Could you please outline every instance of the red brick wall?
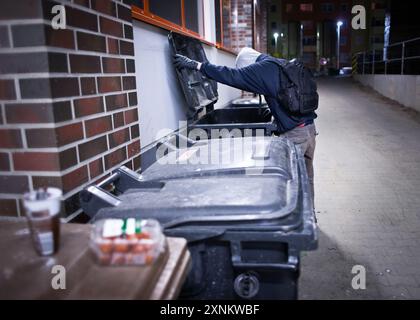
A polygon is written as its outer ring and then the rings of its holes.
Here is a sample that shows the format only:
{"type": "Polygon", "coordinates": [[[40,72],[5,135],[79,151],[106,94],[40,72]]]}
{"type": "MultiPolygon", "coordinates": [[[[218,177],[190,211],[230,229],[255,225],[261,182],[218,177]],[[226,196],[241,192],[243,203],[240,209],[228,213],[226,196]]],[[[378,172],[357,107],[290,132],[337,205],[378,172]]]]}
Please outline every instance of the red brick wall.
{"type": "Polygon", "coordinates": [[[230,34],[230,42],[232,50],[238,51],[244,47],[253,47],[253,32],[252,27],[253,25],[252,0],[234,0],[230,2],[231,7],[230,12],[231,16],[230,21],[232,31],[230,34]]]}
{"type": "Polygon", "coordinates": [[[78,193],[86,185],[101,179],[114,169],[123,164],[135,169],[139,168],[139,135],[137,101],[134,61],[133,33],[130,6],[119,0],[76,0],[70,1],[21,0],[17,1],[2,1],[0,5],[0,200],[0,215],[24,215],[18,201],[25,191],[46,186],[55,186],[63,189],[65,201],[63,215],[73,217],[80,212],[78,193]],[[67,28],[63,30],[53,30],[50,22],[53,16],[51,9],[54,4],[64,4],[66,8],[67,28]]]}
{"type": "Polygon", "coordinates": [[[263,53],[267,53],[267,0],[262,0],[257,2],[254,6],[255,14],[254,39],[254,46],[256,50],[263,53]]]}
{"type": "Polygon", "coordinates": [[[244,47],[253,47],[260,52],[267,53],[267,40],[267,23],[266,0],[260,1],[254,4],[253,0],[225,0],[223,3],[223,19],[224,41],[224,46],[238,52],[244,47]]]}

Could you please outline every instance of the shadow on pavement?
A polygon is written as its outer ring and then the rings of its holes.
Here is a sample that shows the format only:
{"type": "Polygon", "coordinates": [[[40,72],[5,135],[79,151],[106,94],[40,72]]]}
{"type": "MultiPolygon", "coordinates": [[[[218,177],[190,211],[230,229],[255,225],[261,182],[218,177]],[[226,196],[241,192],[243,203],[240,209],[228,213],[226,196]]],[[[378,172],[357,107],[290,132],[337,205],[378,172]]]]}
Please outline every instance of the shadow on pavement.
{"type": "Polygon", "coordinates": [[[331,238],[319,228],[319,248],[315,251],[302,253],[302,258],[301,275],[299,283],[299,300],[313,299],[320,300],[340,300],[383,299],[378,286],[377,278],[369,273],[370,268],[366,261],[356,261],[347,253],[345,249],[338,246],[335,240],[331,238]],[[354,290],[352,287],[352,280],[355,275],[351,273],[352,269],[354,265],[363,265],[366,269],[366,290],[354,290]]]}

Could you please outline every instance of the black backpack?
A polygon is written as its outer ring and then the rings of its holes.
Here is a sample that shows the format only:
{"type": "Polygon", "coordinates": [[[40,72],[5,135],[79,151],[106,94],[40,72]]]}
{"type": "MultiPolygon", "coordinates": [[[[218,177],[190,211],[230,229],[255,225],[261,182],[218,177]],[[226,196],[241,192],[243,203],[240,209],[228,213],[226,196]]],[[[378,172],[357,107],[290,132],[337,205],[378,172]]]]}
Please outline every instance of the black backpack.
{"type": "Polygon", "coordinates": [[[284,108],[292,114],[306,114],[314,111],[318,108],[319,100],[319,96],[317,92],[317,86],[312,72],[299,61],[295,59],[290,61],[280,59],[276,59],[275,62],[280,68],[280,89],[277,97],[284,108]]]}

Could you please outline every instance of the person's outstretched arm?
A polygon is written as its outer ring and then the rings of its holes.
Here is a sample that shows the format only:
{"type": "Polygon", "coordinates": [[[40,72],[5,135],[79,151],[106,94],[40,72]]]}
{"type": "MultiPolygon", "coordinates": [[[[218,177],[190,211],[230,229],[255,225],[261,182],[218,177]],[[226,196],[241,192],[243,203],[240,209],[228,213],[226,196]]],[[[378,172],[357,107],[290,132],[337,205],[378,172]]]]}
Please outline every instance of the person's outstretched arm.
{"type": "Polygon", "coordinates": [[[277,94],[276,89],[278,85],[279,78],[278,73],[278,69],[276,65],[270,62],[265,61],[261,61],[240,69],[225,67],[227,66],[219,66],[208,63],[203,63],[200,69],[207,77],[221,83],[246,91],[264,95],[274,96],[277,94]]]}
{"type": "Polygon", "coordinates": [[[203,63],[198,62],[181,55],[175,55],[175,66],[179,68],[187,68],[201,71],[209,78],[221,83],[246,91],[264,95],[275,96],[277,95],[277,91],[279,79],[278,68],[274,63],[264,60],[239,69],[222,66],[218,66],[207,62],[203,63]]]}

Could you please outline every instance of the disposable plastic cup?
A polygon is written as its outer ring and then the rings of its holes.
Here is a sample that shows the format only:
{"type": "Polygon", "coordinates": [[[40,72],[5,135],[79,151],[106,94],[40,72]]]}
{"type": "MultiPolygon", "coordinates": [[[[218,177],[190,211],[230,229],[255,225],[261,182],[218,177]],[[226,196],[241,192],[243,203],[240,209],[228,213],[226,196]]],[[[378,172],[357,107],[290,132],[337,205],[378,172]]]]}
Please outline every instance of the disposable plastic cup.
{"type": "Polygon", "coordinates": [[[41,189],[27,193],[24,196],[23,202],[34,248],[39,255],[44,256],[52,255],[58,251],[60,239],[60,215],[62,191],[55,188],[49,188],[45,189],[41,189]]]}

